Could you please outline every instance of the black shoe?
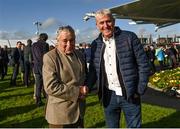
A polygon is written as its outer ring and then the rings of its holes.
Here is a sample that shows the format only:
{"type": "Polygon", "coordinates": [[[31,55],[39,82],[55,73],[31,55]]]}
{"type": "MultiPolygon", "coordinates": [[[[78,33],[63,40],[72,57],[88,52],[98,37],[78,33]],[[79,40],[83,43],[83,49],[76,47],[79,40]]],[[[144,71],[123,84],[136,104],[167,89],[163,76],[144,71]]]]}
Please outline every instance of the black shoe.
{"type": "Polygon", "coordinates": [[[39,107],[43,105],[42,101],[40,100],[42,99],[36,99],[36,105],[39,107]]]}
{"type": "Polygon", "coordinates": [[[3,77],[2,75],[1,80],[4,80],[4,76],[3,77]]]}
{"type": "Polygon", "coordinates": [[[43,104],[42,102],[41,102],[39,102],[35,104],[39,107],[44,105],[43,104]]]}
{"type": "Polygon", "coordinates": [[[16,83],[14,83],[10,82],[10,86],[16,86],[16,83]]]}

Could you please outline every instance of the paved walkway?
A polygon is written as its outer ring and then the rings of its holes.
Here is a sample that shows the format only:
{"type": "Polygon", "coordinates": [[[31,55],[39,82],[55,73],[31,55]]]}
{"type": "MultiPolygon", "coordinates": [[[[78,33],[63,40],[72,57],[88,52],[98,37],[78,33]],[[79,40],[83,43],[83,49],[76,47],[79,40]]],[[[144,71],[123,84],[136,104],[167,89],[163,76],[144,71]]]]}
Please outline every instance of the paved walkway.
{"type": "Polygon", "coordinates": [[[146,92],[145,93],[142,97],[142,102],[154,105],[156,105],[169,108],[173,108],[179,110],[180,110],[180,98],[177,98],[173,96],[169,96],[159,90],[149,87],[148,87],[146,92]]]}

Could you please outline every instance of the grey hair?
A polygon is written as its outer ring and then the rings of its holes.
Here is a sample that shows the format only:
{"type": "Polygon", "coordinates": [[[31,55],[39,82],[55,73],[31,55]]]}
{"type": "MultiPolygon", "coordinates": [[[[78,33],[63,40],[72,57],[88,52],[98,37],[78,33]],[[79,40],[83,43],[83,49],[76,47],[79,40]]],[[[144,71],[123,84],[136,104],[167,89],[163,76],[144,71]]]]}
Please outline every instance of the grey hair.
{"type": "Polygon", "coordinates": [[[67,31],[71,33],[75,36],[75,32],[73,28],[71,26],[67,25],[68,26],[62,26],[58,28],[57,32],[57,36],[63,31],[67,31]]]}
{"type": "Polygon", "coordinates": [[[95,16],[96,19],[100,14],[102,16],[107,15],[111,17],[113,20],[114,18],[110,10],[108,9],[103,9],[96,11],[95,16]]]}

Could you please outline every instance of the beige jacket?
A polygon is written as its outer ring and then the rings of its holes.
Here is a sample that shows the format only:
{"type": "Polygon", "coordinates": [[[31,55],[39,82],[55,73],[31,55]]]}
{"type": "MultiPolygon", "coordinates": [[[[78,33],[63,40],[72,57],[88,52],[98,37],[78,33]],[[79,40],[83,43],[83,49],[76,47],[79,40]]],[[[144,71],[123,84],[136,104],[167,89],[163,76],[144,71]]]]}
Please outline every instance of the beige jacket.
{"type": "Polygon", "coordinates": [[[70,63],[66,57],[66,55],[65,55],[58,50],[54,49],[44,55],[43,62],[43,76],[44,88],[47,94],[48,94],[48,98],[46,110],[46,116],[45,116],[48,123],[56,125],[71,124],[77,122],[78,119],[80,114],[78,98],[79,94],[79,86],[83,86],[85,79],[85,60],[83,59],[83,55],[79,51],[75,50],[75,54],[78,58],[79,70],[77,71],[72,69],[72,62],[70,63]],[[78,76],[75,76],[79,72],[78,76]]]}

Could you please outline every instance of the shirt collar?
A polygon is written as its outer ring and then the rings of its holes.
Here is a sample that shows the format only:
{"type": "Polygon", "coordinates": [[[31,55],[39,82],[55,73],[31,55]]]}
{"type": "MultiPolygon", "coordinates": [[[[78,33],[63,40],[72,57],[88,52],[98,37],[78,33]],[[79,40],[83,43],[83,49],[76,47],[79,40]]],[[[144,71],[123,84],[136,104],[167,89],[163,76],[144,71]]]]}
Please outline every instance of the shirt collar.
{"type": "Polygon", "coordinates": [[[113,36],[111,38],[107,39],[105,39],[102,35],[103,42],[111,41],[114,40],[114,33],[113,36]]]}

